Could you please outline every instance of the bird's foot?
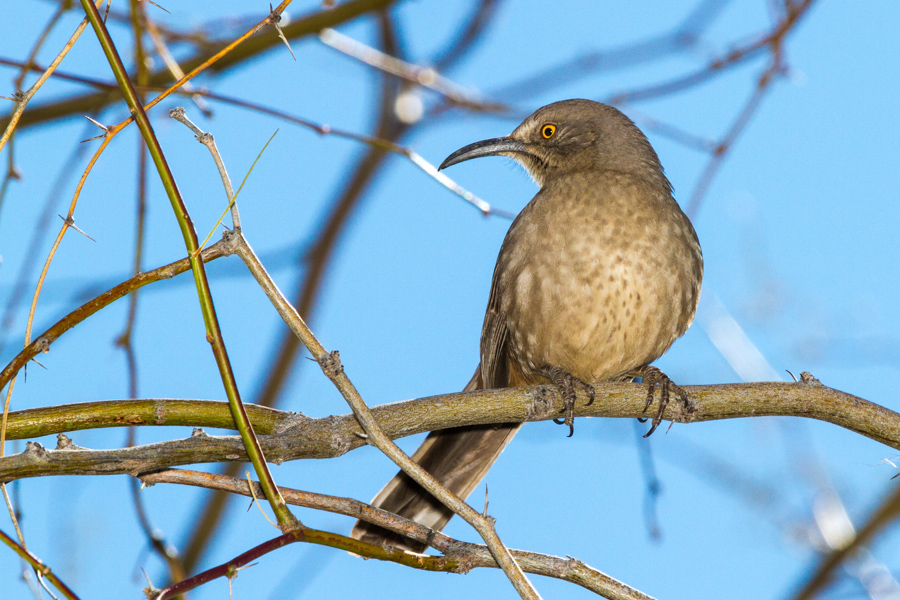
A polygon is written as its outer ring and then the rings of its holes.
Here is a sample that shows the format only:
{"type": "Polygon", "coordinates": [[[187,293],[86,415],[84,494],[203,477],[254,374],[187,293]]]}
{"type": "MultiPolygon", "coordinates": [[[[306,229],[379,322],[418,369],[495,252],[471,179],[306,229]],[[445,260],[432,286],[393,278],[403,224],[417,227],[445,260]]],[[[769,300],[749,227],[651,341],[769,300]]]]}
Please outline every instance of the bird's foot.
{"type": "MultiPolygon", "coordinates": [[[[627,374],[633,377],[639,377],[648,387],[646,402],[644,413],[649,409],[653,402],[655,388],[659,385],[660,391],[659,407],[651,422],[651,428],[643,437],[647,437],[652,434],[663,420],[664,412],[672,395],[684,405],[685,409],[690,412],[692,407],[686,393],[682,388],[671,381],[669,377],[658,368],[651,366],[645,366],[627,374]]],[[[637,418],[641,423],[646,422],[647,418],[637,418]]]]}
{"type": "Polygon", "coordinates": [[[586,405],[592,404],[595,398],[595,392],[593,386],[580,380],[564,370],[558,367],[545,367],[541,372],[544,376],[548,377],[557,388],[564,401],[564,408],[561,412],[565,413],[564,419],[553,419],[554,423],[567,425],[570,431],[568,437],[572,436],[574,432],[574,409],[576,398],[576,387],[580,388],[587,395],[589,399],[586,405]]]}

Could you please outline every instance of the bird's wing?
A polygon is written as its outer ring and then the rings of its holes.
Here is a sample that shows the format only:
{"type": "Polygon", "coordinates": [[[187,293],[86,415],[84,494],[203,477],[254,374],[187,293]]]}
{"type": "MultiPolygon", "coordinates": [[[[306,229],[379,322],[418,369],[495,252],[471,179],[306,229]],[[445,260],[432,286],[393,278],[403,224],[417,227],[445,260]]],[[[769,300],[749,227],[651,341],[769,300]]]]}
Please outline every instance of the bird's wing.
{"type": "Polygon", "coordinates": [[[481,381],[484,389],[492,389],[508,386],[509,369],[507,349],[508,331],[506,319],[500,311],[500,302],[497,283],[498,277],[495,271],[488,304],[483,325],[481,340],[481,381]]]}

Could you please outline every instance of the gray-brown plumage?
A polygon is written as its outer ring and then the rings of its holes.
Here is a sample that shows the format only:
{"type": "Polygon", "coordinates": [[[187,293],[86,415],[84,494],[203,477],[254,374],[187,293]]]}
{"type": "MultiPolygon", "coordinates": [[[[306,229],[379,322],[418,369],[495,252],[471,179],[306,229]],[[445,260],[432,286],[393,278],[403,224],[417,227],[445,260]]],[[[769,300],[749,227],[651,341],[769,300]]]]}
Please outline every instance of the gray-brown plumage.
{"type": "MultiPolygon", "coordinates": [[[[538,109],[508,136],[474,143],[448,156],[441,168],[480,156],[501,155],[517,159],[541,188],[510,226],[497,260],[481,338],[481,363],[466,390],[519,386],[553,382],[567,400],[566,422],[571,428],[576,387],[583,387],[593,398],[593,389],[588,383],[643,377],[648,384],[648,407],[658,383],[660,387],[660,405],[650,432],[661,422],[670,384],[685,399],[680,389],[649,364],[662,355],[689,326],[695,314],[702,278],[702,256],[696,233],[675,200],[655,151],[635,124],[615,108],[588,100],[567,100],[538,109]]],[[[434,431],[412,457],[461,498],[468,496],[519,428],[519,423],[434,431]]],[[[453,514],[401,472],[374,499],[372,504],[440,531],[453,514]]],[[[351,534],[356,539],[422,551],[425,546],[360,521],[351,534]]]]}

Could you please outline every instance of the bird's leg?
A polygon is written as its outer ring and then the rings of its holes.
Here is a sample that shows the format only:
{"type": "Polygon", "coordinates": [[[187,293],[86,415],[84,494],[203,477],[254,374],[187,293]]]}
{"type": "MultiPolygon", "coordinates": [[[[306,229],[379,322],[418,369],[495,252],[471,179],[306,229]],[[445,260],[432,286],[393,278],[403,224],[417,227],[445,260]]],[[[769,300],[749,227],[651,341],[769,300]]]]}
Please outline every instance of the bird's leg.
{"type": "Polygon", "coordinates": [[[564,419],[553,419],[555,423],[568,425],[570,432],[568,437],[572,436],[574,432],[574,409],[576,398],[575,388],[579,387],[588,395],[589,399],[586,405],[592,404],[595,398],[595,392],[593,386],[582,381],[559,367],[548,367],[541,369],[541,374],[549,378],[557,388],[565,404],[563,411],[565,415],[564,419]]]}
{"type": "MultiPolygon", "coordinates": [[[[656,414],[652,419],[651,428],[643,437],[648,437],[654,432],[663,419],[664,412],[670,400],[670,394],[674,393],[677,399],[684,404],[685,408],[690,408],[690,402],[685,391],[673,382],[659,368],[651,366],[645,366],[628,373],[631,377],[640,377],[643,383],[647,384],[648,388],[645,408],[642,412],[646,413],[653,401],[655,387],[660,386],[660,393],[659,408],[656,414]]],[[[646,418],[639,418],[639,422],[646,422],[646,418]]]]}

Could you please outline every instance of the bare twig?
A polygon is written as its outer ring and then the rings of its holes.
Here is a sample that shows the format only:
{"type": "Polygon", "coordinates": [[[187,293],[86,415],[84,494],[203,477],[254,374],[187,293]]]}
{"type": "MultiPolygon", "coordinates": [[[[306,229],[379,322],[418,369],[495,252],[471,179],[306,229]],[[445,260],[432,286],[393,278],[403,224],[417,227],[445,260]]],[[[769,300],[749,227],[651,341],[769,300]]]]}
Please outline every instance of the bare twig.
{"type": "MultiPolygon", "coordinates": [[[[6,365],[0,373],[0,390],[31,360],[39,354],[48,351],[52,343],[68,330],[118,299],[152,282],[171,278],[190,269],[190,260],[185,258],[148,272],[142,273],[117,285],[87,302],[64,317],[41,334],[6,365]]],[[[233,250],[229,241],[223,240],[205,249],[201,254],[201,260],[206,262],[232,254],[233,250]]],[[[6,421],[5,416],[0,429],[0,437],[5,438],[5,429],[6,421]]]]}
{"type": "Polygon", "coordinates": [[[224,186],[226,195],[227,202],[231,209],[233,225],[234,229],[241,229],[240,218],[238,208],[234,200],[235,195],[233,190],[231,181],[228,175],[226,167],[219,151],[215,143],[214,136],[210,133],[201,131],[186,115],[183,107],[177,107],[169,112],[170,117],[180,122],[189,128],[194,134],[197,141],[206,147],[212,156],[224,186]]]}
{"type": "MultiPolygon", "coordinates": [[[[414,568],[440,567],[450,572],[465,573],[474,568],[499,568],[486,546],[460,541],[412,521],[353,499],[338,497],[280,487],[282,494],[289,504],[360,518],[421,542],[427,543],[444,554],[444,559],[427,557],[428,562],[410,564],[414,568]]],[[[525,572],[559,579],[575,583],[610,600],[652,600],[649,596],[571,557],[564,558],[519,550],[510,550],[525,572]]],[[[170,483],[194,486],[247,496],[263,492],[257,483],[253,482],[253,490],[243,479],[187,470],[167,470],[140,476],[140,480],[148,486],[160,483],[170,483]]],[[[364,556],[386,560],[395,560],[395,554],[385,555],[382,547],[371,547],[373,556],[366,552],[369,548],[348,544],[347,549],[364,556]]]]}

